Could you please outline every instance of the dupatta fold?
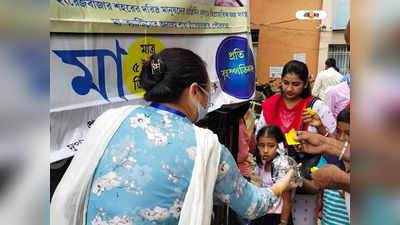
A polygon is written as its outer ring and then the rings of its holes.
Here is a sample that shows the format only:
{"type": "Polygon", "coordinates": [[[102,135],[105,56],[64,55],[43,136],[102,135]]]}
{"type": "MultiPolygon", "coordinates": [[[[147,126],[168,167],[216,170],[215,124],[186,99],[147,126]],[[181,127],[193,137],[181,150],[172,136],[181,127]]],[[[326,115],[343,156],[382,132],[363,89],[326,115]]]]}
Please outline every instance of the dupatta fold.
{"type": "MultiPolygon", "coordinates": [[[[262,107],[264,119],[268,125],[273,125],[277,126],[281,129],[284,134],[289,132],[292,128],[298,131],[301,129],[302,121],[301,116],[302,112],[309,104],[313,98],[313,96],[310,96],[296,104],[292,109],[288,109],[285,103],[281,94],[277,94],[269,98],[262,103],[262,107]],[[287,118],[282,118],[286,112],[295,114],[292,120],[288,126],[284,126],[284,122],[281,120],[285,120],[287,118]]],[[[308,130],[308,125],[306,124],[303,130],[308,130]]]]}
{"type": "Polygon", "coordinates": [[[98,163],[102,156],[109,142],[126,117],[139,106],[125,106],[117,109],[110,109],[97,118],[95,122],[89,131],[80,149],[75,155],[71,163],[57,187],[53,196],[50,208],[50,225],[86,225],[86,215],[88,199],[90,191],[92,179],[96,170],[98,163]]]}
{"type": "Polygon", "coordinates": [[[194,125],[197,144],[197,148],[194,169],[193,169],[191,181],[187,192],[185,198],[179,221],[179,225],[199,225],[210,224],[213,205],[213,196],[214,188],[218,173],[218,168],[220,157],[221,145],[218,140],[218,137],[211,130],[200,128],[194,125]]]}

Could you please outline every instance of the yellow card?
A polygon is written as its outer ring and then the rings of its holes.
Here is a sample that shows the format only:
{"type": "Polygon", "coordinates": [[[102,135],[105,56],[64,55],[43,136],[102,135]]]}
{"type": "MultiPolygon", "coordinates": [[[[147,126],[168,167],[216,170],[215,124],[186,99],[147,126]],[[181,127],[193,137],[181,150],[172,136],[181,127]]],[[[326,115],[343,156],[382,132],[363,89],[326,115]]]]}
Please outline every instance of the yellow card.
{"type": "Polygon", "coordinates": [[[293,138],[297,136],[296,131],[293,129],[292,129],[287,133],[285,135],[288,145],[296,145],[300,144],[299,142],[294,140],[293,138]]]}
{"type": "Polygon", "coordinates": [[[312,173],[318,170],[318,168],[317,167],[313,167],[309,170],[311,170],[311,174],[312,173]]]}
{"type": "Polygon", "coordinates": [[[309,107],[305,109],[307,110],[307,112],[312,116],[317,113],[315,112],[309,107]]]}

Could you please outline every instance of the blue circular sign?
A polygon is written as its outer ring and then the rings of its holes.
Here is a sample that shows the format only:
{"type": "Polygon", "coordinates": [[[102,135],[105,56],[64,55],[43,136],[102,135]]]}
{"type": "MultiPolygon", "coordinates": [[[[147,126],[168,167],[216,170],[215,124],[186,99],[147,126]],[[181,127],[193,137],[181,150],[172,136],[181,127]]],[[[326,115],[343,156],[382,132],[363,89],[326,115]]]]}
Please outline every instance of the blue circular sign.
{"type": "Polygon", "coordinates": [[[224,39],[218,47],[216,55],[216,70],[222,90],[226,93],[240,99],[247,99],[251,97],[255,90],[255,71],[254,58],[251,50],[248,44],[248,40],[246,38],[237,36],[232,36],[224,39]]]}

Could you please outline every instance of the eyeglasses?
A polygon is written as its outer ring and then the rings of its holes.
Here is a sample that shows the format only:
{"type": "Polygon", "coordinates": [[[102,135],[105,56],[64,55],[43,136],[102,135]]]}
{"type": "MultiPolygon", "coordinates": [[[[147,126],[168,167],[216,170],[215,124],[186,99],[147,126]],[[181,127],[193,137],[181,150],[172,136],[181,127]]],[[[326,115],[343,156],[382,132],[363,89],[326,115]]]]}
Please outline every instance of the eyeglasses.
{"type": "Polygon", "coordinates": [[[203,88],[199,85],[198,84],[199,89],[205,94],[206,94],[208,98],[209,94],[204,88],[203,88]]]}
{"type": "Polygon", "coordinates": [[[207,98],[207,108],[211,106],[211,96],[209,92],[208,92],[203,88],[199,85],[198,84],[199,89],[204,93],[206,94],[207,98]]]}

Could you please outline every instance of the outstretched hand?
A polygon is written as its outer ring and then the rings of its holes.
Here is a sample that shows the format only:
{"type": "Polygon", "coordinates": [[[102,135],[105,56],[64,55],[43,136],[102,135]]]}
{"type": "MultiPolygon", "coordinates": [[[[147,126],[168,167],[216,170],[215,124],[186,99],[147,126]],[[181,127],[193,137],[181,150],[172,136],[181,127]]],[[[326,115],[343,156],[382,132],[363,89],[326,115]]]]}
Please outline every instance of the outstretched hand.
{"type": "Polygon", "coordinates": [[[305,108],[302,112],[301,116],[304,123],[314,127],[318,127],[322,126],[322,122],[320,116],[319,117],[318,113],[314,113],[312,116],[305,108]]]}
{"type": "Polygon", "coordinates": [[[326,148],[326,137],[323,136],[319,134],[307,132],[308,131],[297,131],[297,136],[293,139],[301,143],[301,145],[296,149],[299,151],[311,154],[319,154],[323,153],[326,148]]]}
{"type": "Polygon", "coordinates": [[[294,170],[292,169],[290,169],[288,173],[281,179],[276,183],[273,185],[272,185],[270,189],[273,191],[276,196],[281,196],[283,192],[291,190],[295,188],[299,185],[299,182],[294,182],[292,181],[294,176],[294,170]]]}
{"type": "Polygon", "coordinates": [[[342,185],[339,178],[342,174],[347,174],[335,165],[331,164],[326,164],[311,174],[313,181],[320,189],[320,190],[325,189],[339,189],[343,186],[342,185]]]}

